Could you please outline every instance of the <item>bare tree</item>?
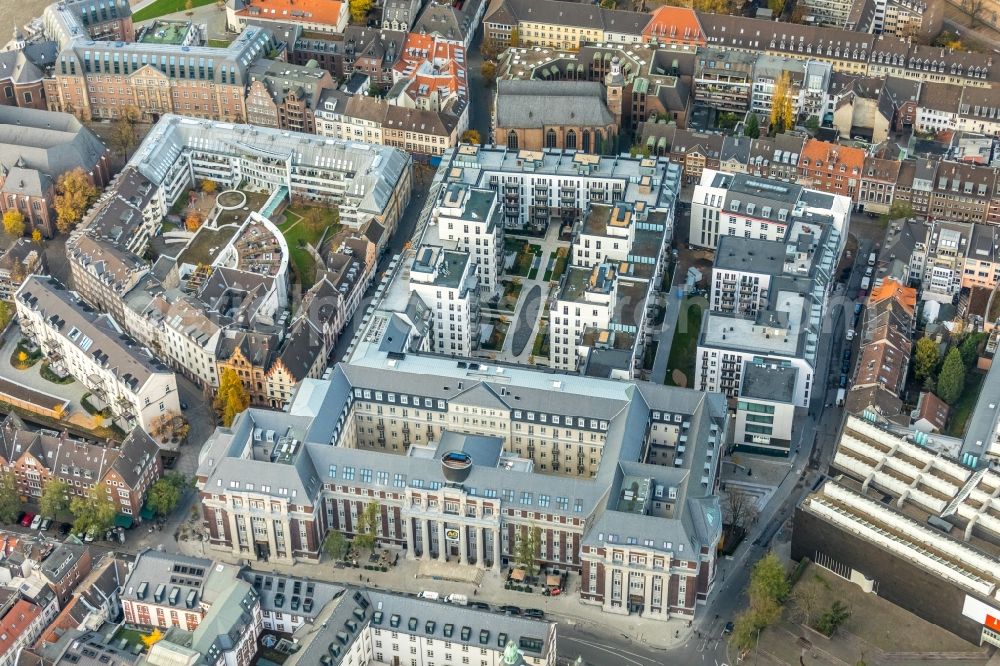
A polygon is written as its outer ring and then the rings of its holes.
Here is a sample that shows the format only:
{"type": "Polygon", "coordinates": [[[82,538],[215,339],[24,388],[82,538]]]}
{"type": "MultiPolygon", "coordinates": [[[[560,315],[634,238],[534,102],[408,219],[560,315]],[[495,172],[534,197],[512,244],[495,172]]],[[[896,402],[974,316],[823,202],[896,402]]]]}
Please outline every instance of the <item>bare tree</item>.
{"type": "Polygon", "coordinates": [[[798,584],[792,594],[792,601],[795,608],[799,615],[801,623],[806,625],[811,626],[815,614],[819,611],[823,601],[823,596],[820,582],[813,578],[802,582],[798,584]]]}
{"type": "Polygon", "coordinates": [[[981,21],[985,6],[985,0],[961,0],[961,8],[969,16],[970,24],[970,28],[975,28],[981,21]]]}
{"type": "Polygon", "coordinates": [[[758,510],[755,498],[748,494],[737,490],[730,490],[727,495],[725,518],[724,522],[742,533],[746,532],[758,515],[758,510]]]}

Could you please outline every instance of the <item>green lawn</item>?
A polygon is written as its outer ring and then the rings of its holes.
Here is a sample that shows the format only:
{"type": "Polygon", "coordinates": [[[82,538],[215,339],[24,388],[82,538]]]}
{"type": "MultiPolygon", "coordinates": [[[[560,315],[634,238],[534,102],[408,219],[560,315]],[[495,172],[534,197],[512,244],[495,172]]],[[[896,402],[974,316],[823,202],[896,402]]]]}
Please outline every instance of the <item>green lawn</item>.
{"type": "Polygon", "coordinates": [[[702,307],[690,301],[681,305],[681,311],[671,344],[665,384],[670,385],[676,385],[673,378],[673,370],[678,370],[683,373],[687,381],[687,387],[692,387],[695,374],[697,347],[702,318],[702,307]]]}
{"type": "Polygon", "coordinates": [[[285,238],[290,250],[292,264],[300,284],[305,288],[312,284],[315,278],[315,259],[305,246],[306,242],[316,247],[328,227],[334,227],[329,231],[330,235],[335,234],[339,229],[336,210],[325,208],[321,209],[324,214],[324,222],[316,228],[312,228],[304,223],[302,219],[309,207],[299,206],[291,206],[285,210],[286,221],[279,228],[285,238]]]}
{"type": "MultiPolygon", "coordinates": [[[[132,17],[133,22],[137,24],[141,22],[178,12],[185,11],[188,0],[154,0],[154,2],[135,13],[132,17]]],[[[191,0],[192,8],[212,4],[216,0],[191,0]]]]}
{"type": "Polygon", "coordinates": [[[228,40],[222,39],[207,39],[207,46],[215,48],[225,48],[227,47],[232,43],[228,40]]]}
{"type": "Polygon", "coordinates": [[[956,437],[963,437],[968,420],[975,406],[976,401],[980,394],[985,375],[978,372],[972,372],[967,374],[965,386],[957,402],[952,408],[946,434],[956,437]]]}

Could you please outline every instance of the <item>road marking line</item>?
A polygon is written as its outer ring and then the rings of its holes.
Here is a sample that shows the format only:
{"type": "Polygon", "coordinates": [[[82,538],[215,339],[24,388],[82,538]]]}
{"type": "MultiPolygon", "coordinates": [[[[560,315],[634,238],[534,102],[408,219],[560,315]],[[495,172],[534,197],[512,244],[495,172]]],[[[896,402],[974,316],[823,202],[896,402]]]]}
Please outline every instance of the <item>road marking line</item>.
{"type": "Polygon", "coordinates": [[[659,666],[659,662],[654,661],[638,654],[618,649],[612,649],[601,644],[566,636],[559,639],[561,641],[568,641],[580,643],[611,654],[620,655],[630,655],[638,658],[644,661],[638,661],[624,657],[620,657],[628,662],[642,666],[644,662],[651,663],[659,666]]]}

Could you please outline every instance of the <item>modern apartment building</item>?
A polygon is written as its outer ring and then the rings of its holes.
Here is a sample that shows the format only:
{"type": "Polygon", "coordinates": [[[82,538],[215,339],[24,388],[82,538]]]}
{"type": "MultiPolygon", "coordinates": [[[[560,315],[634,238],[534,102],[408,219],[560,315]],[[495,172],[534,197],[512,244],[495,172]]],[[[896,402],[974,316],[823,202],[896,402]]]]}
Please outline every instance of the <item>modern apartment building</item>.
{"type": "Polygon", "coordinates": [[[694,83],[694,98],[696,103],[717,109],[722,112],[745,113],[750,107],[754,65],[757,59],[753,54],[716,47],[707,47],[700,50],[697,56],[694,83]]]}
{"type": "Polygon", "coordinates": [[[846,245],[846,233],[851,207],[848,199],[742,174],[727,174],[706,170],[693,198],[691,242],[699,238],[715,250],[710,308],[703,318],[697,353],[695,385],[702,390],[720,391],[736,401],[746,389],[745,369],[758,370],[758,365],[796,368],[790,403],[800,407],[808,407],[817,360],[819,335],[838,263],[846,245]]]}
{"type": "Polygon", "coordinates": [[[845,238],[851,210],[851,202],[847,197],[830,194],[798,185],[747,174],[728,174],[706,168],[693,193],[689,239],[692,245],[715,250],[723,236],[741,236],[745,238],[772,241],[783,240],[793,225],[791,221],[798,215],[811,215],[828,216],[842,244],[845,238]]]}
{"type": "Polygon", "coordinates": [[[585,600],[616,613],[640,613],[653,618],[690,617],[712,588],[719,513],[714,493],[726,409],[718,396],[651,384],[566,375],[554,376],[523,368],[496,366],[399,350],[389,316],[375,315],[359,338],[350,364],[337,366],[328,380],[305,382],[287,413],[248,409],[230,429],[219,429],[209,442],[198,475],[210,545],[244,557],[265,557],[280,562],[316,561],[327,530],[354,533],[367,503],[378,502],[378,537],[383,547],[407,546],[406,556],[498,569],[512,561],[519,534],[538,526],[542,533],[539,560],[582,572],[585,600]],[[627,550],[643,559],[645,587],[625,584],[635,567],[616,555],[627,550]],[[649,487],[641,498],[636,486],[649,487]],[[678,596],[678,584],[689,592],[678,596]]]}
{"type": "Polygon", "coordinates": [[[41,347],[55,372],[71,375],[91,392],[94,400],[109,410],[115,423],[127,431],[137,426],[149,429],[155,416],[180,410],[175,376],[126,335],[119,325],[107,315],[96,315],[61,284],[50,278],[31,276],[22,285],[14,298],[22,332],[41,347]]]}
{"type": "MultiPolygon", "coordinates": [[[[550,305],[550,366],[564,371],[575,372],[582,370],[592,375],[628,378],[637,373],[652,327],[648,304],[660,287],[673,224],[672,209],[650,211],[641,200],[634,205],[622,202],[613,205],[593,204],[577,225],[569,255],[568,268],[550,305]]],[[[680,192],[680,168],[673,167],[673,179],[664,186],[680,192]]]]}

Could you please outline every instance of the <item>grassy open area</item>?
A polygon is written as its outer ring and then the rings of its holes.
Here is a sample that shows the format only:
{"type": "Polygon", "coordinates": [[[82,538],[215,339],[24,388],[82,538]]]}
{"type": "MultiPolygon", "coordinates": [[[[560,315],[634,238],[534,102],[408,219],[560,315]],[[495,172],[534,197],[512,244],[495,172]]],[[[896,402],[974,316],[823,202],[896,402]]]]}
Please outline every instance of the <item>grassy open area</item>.
{"type": "MultiPolygon", "coordinates": [[[[133,23],[138,23],[160,17],[169,14],[185,11],[188,0],[154,0],[154,2],[135,13],[132,17],[133,23]]],[[[216,0],[191,0],[192,8],[212,4],[216,0]]]]}
{"type": "Polygon", "coordinates": [[[682,385],[674,380],[674,370],[681,372],[687,382],[683,385],[692,387],[695,372],[697,347],[702,318],[702,307],[694,302],[689,301],[681,305],[681,310],[677,325],[672,340],[668,362],[666,385],[682,385]]]}
{"type": "Polygon", "coordinates": [[[947,436],[962,437],[981,390],[985,375],[979,372],[968,372],[966,378],[965,386],[958,400],[957,404],[953,406],[946,432],[947,436]]]}
{"type": "Polygon", "coordinates": [[[340,228],[336,211],[332,209],[322,208],[323,220],[320,225],[309,225],[303,219],[310,207],[302,206],[290,206],[285,211],[285,221],[279,228],[286,240],[291,255],[290,260],[300,283],[305,288],[312,284],[315,278],[315,259],[306,247],[309,243],[319,251],[319,242],[326,230],[330,228],[329,235],[335,234],[340,228]]]}
{"type": "Polygon", "coordinates": [[[207,39],[207,46],[215,48],[226,48],[231,44],[230,40],[222,39],[207,39]]]}

